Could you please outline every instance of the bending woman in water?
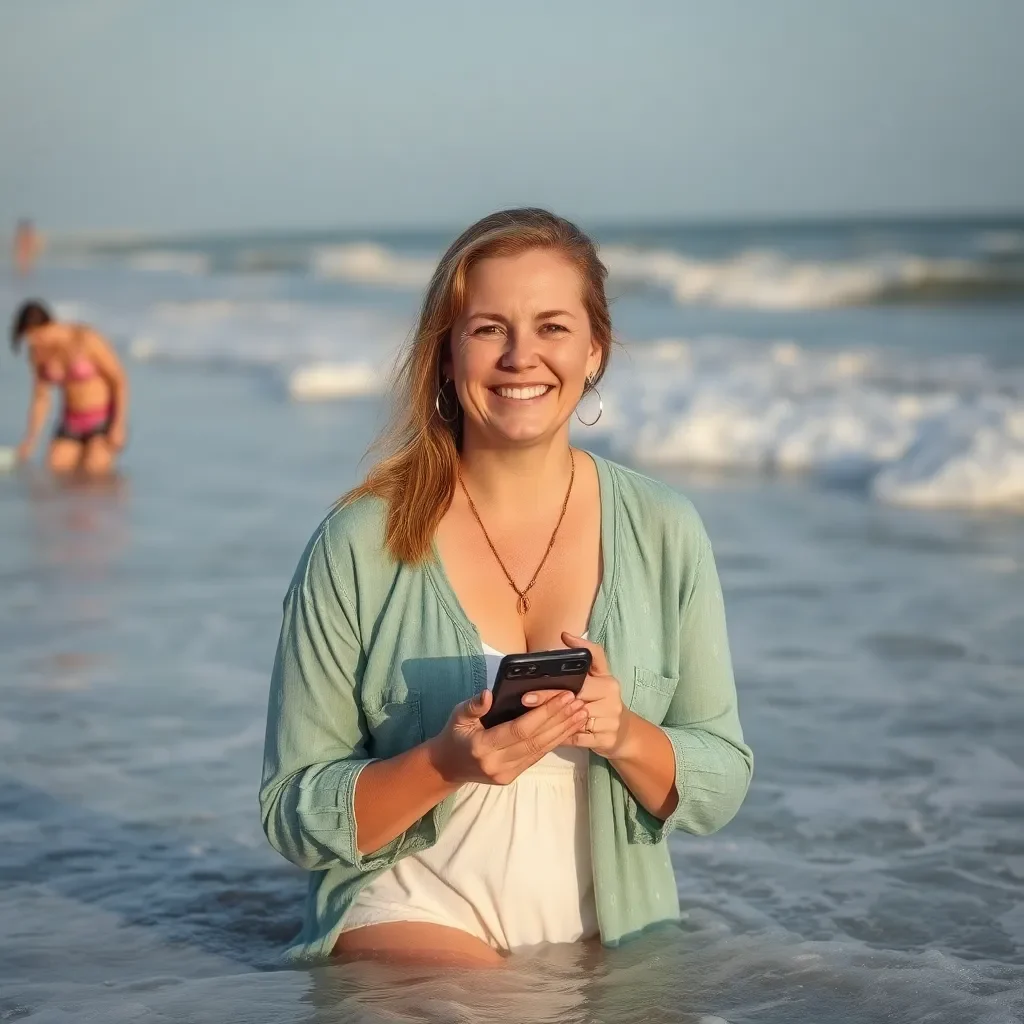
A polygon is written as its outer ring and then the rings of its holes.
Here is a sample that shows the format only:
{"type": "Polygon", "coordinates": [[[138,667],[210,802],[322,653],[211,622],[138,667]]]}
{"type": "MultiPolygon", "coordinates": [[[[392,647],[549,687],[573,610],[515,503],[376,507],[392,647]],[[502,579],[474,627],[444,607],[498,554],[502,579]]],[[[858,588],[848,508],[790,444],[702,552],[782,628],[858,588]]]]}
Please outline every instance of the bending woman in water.
{"type": "Polygon", "coordinates": [[[719,581],[707,535],[691,502],[666,486],[569,445],[570,416],[593,422],[601,410],[596,386],[606,368],[612,340],[602,266],[591,241],[571,223],[540,210],[511,210],[484,218],[453,243],[433,276],[404,367],[390,452],[318,528],[305,550],[284,601],[284,619],[272,680],[261,801],[264,829],[275,849],[310,873],[304,928],[290,950],[291,957],[412,957],[488,963],[521,946],[599,938],[609,946],[680,914],[667,841],[672,829],[709,834],[733,818],[747,791],[753,761],[740,729],[719,581]],[[578,697],[547,690],[516,720],[484,729],[497,664],[503,653],[559,648],[588,646],[594,665],[578,697]]]}
{"type": "Polygon", "coordinates": [[[51,387],[59,387],[63,396],[63,411],[47,455],[47,464],[55,473],[80,470],[93,476],[111,471],[126,440],[128,404],[128,383],[122,365],[108,342],[95,331],[86,326],[55,321],[46,306],[36,300],[25,303],[15,316],[11,333],[12,350],[17,352],[23,340],[27,343],[28,358],[35,377],[25,436],[18,449],[19,460],[26,461],[31,457],[49,411],[51,387]]]}

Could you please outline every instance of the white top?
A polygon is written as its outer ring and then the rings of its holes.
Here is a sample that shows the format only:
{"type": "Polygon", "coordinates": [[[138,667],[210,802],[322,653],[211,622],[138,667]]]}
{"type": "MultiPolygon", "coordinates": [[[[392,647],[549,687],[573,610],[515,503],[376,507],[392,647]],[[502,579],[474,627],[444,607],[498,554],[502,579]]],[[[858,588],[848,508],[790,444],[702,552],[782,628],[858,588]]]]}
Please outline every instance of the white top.
{"type": "MultiPolygon", "coordinates": [[[[507,786],[469,783],[461,787],[445,829],[432,849],[406,856],[363,888],[344,920],[342,932],[373,924],[401,921],[430,922],[467,931],[494,948],[507,950],[542,943],[573,942],[598,934],[592,872],[587,791],[588,750],[564,746],[550,752],[507,786]]],[[[492,688],[502,653],[484,644],[488,688],[492,688]]]]}

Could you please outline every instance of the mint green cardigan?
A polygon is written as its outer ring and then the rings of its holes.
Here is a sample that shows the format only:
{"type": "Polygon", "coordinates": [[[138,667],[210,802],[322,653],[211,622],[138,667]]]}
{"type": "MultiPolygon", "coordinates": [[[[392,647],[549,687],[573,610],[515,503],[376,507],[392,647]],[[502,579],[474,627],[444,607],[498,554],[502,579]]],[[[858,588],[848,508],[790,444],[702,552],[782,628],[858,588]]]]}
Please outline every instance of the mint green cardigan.
{"type": "MultiPolygon", "coordinates": [[[[485,665],[479,633],[464,613],[436,554],[419,566],[394,562],[383,546],[384,505],[369,497],[329,514],[308,543],[284,600],[283,623],[272,676],[260,803],[267,839],[285,858],[310,872],[303,930],[285,954],[294,961],[330,955],[347,912],[362,887],[401,858],[432,846],[445,828],[454,800],[451,796],[383,848],[365,855],[357,850],[354,793],[360,771],[373,760],[390,758],[441,732],[454,706],[485,687],[485,665]]],[[[666,839],[672,829],[707,835],[725,825],[739,809],[751,779],[752,755],[741,734],[719,579],[705,530],[691,503],[666,486],[595,456],[600,485],[603,577],[589,620],[588,637],[604,646],[626,706],[663,729],[674,748],[678,802],[668,820],[657,819],[638,803],[607,760],[591,753],[588,780],[595,896],[602,942],[612,946],[656,923],[679,919],[679,902],[666,839]]]]}

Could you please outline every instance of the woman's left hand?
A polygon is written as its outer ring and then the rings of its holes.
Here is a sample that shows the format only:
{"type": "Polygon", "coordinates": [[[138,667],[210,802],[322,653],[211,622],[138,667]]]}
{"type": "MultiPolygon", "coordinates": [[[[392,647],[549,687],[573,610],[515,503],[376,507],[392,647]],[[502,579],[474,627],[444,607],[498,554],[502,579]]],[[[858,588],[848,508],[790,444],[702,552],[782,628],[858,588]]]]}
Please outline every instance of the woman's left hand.
{"type": "Polygon", "coordinates": [[[117,451],[121,451],[125,447],[126,441],[126,429],[121,423],[112,425],[107,434],[107,441],[110,447],[117,451]]]}
{"type": "Polygon", "coordinates": [[[622,705],[620,684],[610,671],[604,650],[600,645],[563,631],[562,640],[568,647],[579,647],[588,649],[592,656],[591,668],[578,697],[584,702],[589,717],[584,729],[575,734],[569,742],[573,745],[588,748],[607,758],[615,758],[624,743],[630,712],[622,705]]]}

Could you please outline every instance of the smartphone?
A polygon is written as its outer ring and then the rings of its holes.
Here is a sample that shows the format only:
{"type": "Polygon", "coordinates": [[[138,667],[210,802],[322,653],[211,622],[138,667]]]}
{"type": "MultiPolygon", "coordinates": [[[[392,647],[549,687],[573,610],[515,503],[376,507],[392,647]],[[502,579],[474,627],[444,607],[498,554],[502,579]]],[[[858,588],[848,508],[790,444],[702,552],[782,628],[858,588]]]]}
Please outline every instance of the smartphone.
{"type": "Polygon", "coordinates": [[[536,690],[568,690],[575,694],[580,692],[591,667],[591,653],[585,647],[506,655],[499,664],[493,688],[493,702],[490,710],[481,720],[486,729],[513,720],[530,709],[522,704],[522,698],[526,693],[536,690]]]}

